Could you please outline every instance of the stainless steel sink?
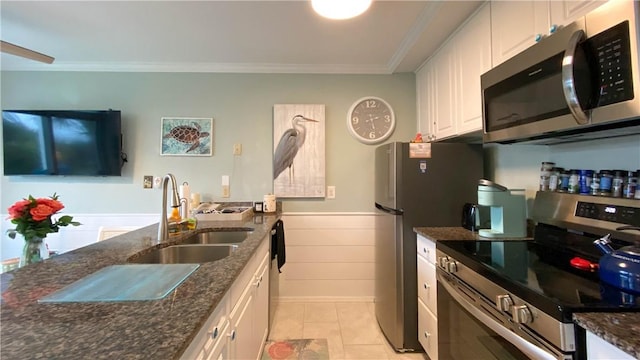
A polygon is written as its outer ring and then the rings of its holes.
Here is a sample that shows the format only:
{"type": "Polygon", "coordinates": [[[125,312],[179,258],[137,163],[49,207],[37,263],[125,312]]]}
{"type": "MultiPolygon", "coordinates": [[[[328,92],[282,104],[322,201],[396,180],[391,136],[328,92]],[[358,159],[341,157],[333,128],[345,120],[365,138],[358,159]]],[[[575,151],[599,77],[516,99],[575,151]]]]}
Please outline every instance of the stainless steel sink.
{"type": "Polygon", "coordinates": [[[148,253],[129,259],[129,263],[160,264],[171,264],[202,263],[211,262],[228,257],[232,252],[236,250],[238,246],[229,244],[221,245],[208,245],[189,244],[185,245],[176,245],[158,249],[155,249],[148,253]]]}
{"type": "Polygon", "coordinates": [[[227,229],[215,230],[196,234],[183,242],[183,244],[228,244],[239,243],[245,240],[251,233],[255,229],[249,228],[236,228],[232,229],[227,229]]]}

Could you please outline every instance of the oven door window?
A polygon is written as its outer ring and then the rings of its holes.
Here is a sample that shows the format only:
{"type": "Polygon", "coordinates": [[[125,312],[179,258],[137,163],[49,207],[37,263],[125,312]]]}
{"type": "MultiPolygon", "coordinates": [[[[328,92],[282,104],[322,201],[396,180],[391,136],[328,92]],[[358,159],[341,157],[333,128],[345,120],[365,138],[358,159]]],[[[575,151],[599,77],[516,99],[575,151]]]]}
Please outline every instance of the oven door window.
{"type": "Polygon", "coordinates": [[[457,301],[450,296],[438,281],[438,359],[443,360],[492,359],[501,360],[516,359],[529,360],[527,356],[506,340],[490,329],[459,305],[457,301]]]}

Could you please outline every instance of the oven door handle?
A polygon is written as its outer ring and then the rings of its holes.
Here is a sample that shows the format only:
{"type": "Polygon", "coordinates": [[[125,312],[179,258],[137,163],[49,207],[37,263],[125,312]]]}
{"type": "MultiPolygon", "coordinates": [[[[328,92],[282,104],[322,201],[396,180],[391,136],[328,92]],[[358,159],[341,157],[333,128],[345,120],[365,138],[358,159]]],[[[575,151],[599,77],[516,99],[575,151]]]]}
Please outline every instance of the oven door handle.
{"type": "Polygon", "coordinates": [[[581,125],[589,123],[590,115],[590,111],[585,111],[580,104],[577,93],[575,83],[574,70],[575,56],[577,47],[580,41],[584,39],[585,35],[583,30],[577,30],[571,37],[567,45],[562,61],[562,83],[564,96],[570,110],[576,122],[581,125]]]}
{"type": "Polygon", "coordinates": [[[559,358],[532,344],[498,323],[492,318],[470,303],[464,298],[445,280],[438,279],[439,283],[443,286],[450,296],[456,300],[461,306],[485,325],[515,346],[526,355],[531,358],[534,359],[557,360],[559,358]]]}

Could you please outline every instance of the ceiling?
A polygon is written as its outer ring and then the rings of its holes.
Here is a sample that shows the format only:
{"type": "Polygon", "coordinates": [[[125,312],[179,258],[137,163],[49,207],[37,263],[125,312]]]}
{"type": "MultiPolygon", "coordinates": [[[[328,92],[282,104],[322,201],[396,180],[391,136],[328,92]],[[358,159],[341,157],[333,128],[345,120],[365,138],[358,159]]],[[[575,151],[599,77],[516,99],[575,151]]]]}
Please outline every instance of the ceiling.
{"type": "Polygon", "coordinates": [[[300,0],[278,1],[266,0],[244,1],[19,1],[1,0],[0,5],[0,39],[55,57],[54,64],[45,64],[6,54],[1,55],[0,69],[8,70],[186,72],[362,74],[385,74],[415,71],[482,2],[478,1],[375,1],[367,12],[357,18],[346,20],[329,20],[314,14],[309,1],[300,0]]]}

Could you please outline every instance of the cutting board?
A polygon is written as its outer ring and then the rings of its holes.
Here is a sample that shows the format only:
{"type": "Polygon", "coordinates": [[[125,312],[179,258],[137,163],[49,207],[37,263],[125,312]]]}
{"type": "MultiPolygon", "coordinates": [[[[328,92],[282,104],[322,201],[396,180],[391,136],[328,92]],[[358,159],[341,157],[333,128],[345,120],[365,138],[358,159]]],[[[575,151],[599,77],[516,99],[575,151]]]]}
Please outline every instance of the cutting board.
{"type": "Polygon", "coordinates": [[[157,300],[165,297],[199,267],[199,264],[129,264],[125,265],[116,265],[108,266],[38,300],[41,303],[92,302],[117,302],[128,301],[157,300]]]}

